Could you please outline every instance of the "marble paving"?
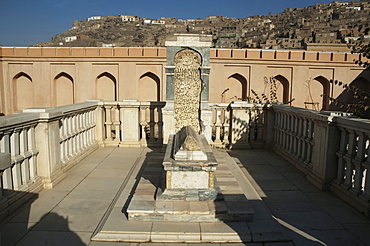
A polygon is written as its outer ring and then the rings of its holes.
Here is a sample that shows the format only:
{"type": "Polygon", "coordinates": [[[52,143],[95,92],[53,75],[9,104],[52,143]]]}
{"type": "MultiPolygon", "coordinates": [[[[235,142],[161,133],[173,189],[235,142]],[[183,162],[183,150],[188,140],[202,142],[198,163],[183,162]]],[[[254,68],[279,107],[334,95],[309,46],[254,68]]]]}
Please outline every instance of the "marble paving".
{"type": "MultiPolygon", "coordinates": [[[[219,165],[215,174],[220,192],[220,199],[213,201],[199,201],[199,194],[180,194],[186,196],[177,201],[169,200],[159,201],[155,200],[156,189],[160,185],[163,178],[162,161],[164,152],[151,153],[143,164],[143,168],[136,178],[136,184],[130,194],[121,193],[117,201],[126,201],[124,206],[119,209],[120,203],[113,206],[117,208],[108,213],[100,231],[94,236],[92,240],[103,241],[142,242],[203,243],[224,243],[231,242],[236,243],[251,242],[254,231],[250,229],[247,223],[252,223],[252,218],[254,211],[250,202],[246,196],[250,196],[253,202],[257,201],[264,203],[252,186],[244,176],[235,161],[224,151],[217,150],[215,155],[219,165]]],[[[270,240],[286,242],[290,241],[290,237],[284,230],[272,217],[268,209],[258,211],[257,216],[258,220],[256,224],[260,223],[260,218],[265,217],[264,224],[263,233],[260,240],[270,240]]]]}
{"type": "MultiPolygon", "coordinates": [[[[224,181],[232,181],[235,177],[255,212],[253,222],[217,222],[201,223],[128,221],[125,212],[141,177],[143,163],[159,161],[162,157],[159,149],[139,148],[110,148],[106,147],[97,150],[68,171],[66,178],[52,190],[45,190],[40,193],[38,198],[17,211],[0,223],[0,246],[44,245],[65,246],[144,246],[148,245],[181,246],[204,245],[221,246],[298,246],[336,245],[357,246],[370,245],[370,220],[349,206],[329,192],[322,192],[309,183],[304,176],[269,149],[254,149],[223,151],[215,150],[216,158],[232,164],[228,166],[231,173],[225,173],[224,181]],[[118,242],[121,231],[131,231],[125,235],[132,238],[131,242],[118,242]],[[184,243],[179,241],[190,238],[194,243],[184,243]],[[101,237],[106,241],[97,241],[101,237]],[[219,242],[208,242],[212,240],[219,242]]],[[[174,211],[184,209],[180,206],[174,206],[174,211]]]]}

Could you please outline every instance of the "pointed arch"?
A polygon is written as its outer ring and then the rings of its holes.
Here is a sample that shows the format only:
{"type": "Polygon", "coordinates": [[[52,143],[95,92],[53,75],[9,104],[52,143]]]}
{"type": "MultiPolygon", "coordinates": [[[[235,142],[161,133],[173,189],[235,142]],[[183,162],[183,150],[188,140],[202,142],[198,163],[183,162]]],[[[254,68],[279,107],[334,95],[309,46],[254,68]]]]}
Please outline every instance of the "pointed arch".
{"type": "Polygon", "coordinates": [[[13,94],[14,102],[14,111],[18,111],[23,109],[26,108],[31,108],[35,106],[34,95],[34,84],[32,78],[27,74],[23,72],[19,73],[13,77],[13,90],[14,96],[13,94]]]}
{"type": "Polygon", "coordinates": [[[55,106],[60,106],[64,105],[73,104],[74,102],[74,81],[72,77],[68,74],[64,72],[60,72],[54,79],[54,94],[55,106]]]}
{"type": "Polygon", "coordinates": [[[116,90],[117,83],[116,78],[111,74],[107,72],[105,72],[96,77],[96,98],[105,100],[116,101],[117,99],[117,88],[116,90]]]}
{"type": "Polygon", "coordinates": [[[247,97],[247,79],[239,73],[235,73],[227,78],[226,84],[225,86],[225,90],[227,90],[222,96],[222,100],[223,102],[227,102],[245,100],[247,97]]]}
{"type": "Polygon", "coordinates": [[[139,77],[139,101],[160,101],[160,80],[158,76],[151,72],[148,72],[139,77]]]}
{"type": "Polygon", "coordinates": [[[279,101],[279,102],[283,102],[285,104],[289,102],[289,83],[288,79],[283,76],[279,74],[278,76],[272,77],[278,81],[281,84],[277,85],[277,97],[279,101]]]}
{"type": "Polygon", "coordinates": [[[310,79],[308,86],[308,93],[307,98],[305,103],[307,108],[308,104],[312,106],[308,108],[311,108],[315,110],[328,110],[329,108],[330,85],[329,80],[322,76],[317,76],[311,81],[310,79]]]}

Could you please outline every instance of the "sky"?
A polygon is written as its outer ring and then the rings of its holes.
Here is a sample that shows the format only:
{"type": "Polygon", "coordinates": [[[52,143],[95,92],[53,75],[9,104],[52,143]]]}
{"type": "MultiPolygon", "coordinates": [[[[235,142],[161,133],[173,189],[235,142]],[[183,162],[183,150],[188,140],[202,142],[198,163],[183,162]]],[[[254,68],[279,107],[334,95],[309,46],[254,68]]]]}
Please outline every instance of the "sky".
{"type": "Polygon", "coordinates": [[[313,5],[317,3],[330,3],[334,0],[0,0],[0,46],[27,46],[41,42],[50,41],[52,37],[59,33],[63,33],[72,27],[72,20],[82,20],[92,16],[122,15],[135,15],[144,18],[148,18],[155,19],[163,17],[176,17],[179,19],[189,19],[200,18],[204,19],[206,16],[219,15],[238,18],[243,18],[255,15],[263,15],[280,13],[287,8],[300,8],[313,5]]]}

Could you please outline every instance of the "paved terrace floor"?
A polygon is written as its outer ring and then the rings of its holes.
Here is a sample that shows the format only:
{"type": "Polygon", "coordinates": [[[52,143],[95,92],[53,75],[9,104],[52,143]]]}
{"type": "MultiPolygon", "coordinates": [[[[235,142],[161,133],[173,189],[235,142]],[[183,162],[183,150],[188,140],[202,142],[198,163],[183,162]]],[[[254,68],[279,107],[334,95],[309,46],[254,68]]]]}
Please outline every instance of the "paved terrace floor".
{"type": "MultiPolygon", "coordinates": [[[[52,190],[43,190],[35,201],[26,205],[23,209],[10,216],[0,226],[1,240],[0,246],[17,245],[78,245],[102,246],[129,245],[163,245],[174,246],[193,245],[190,243],[167,243],[98,242],[90,240],[100,229],[108,211],[112,209],[112,204],[121,204],[122,208],[126,202],[118,199],[124,194],[129,195],[133,192],[142,168],[142,164],[152,158],[159,160],[162,153],[160,149],[138,148],[100,148],[86,158],[68,172],[67,177],[52,190]]],[[[287,163],[270,150],[263,149],[227,150],[214,150],[217,158],[231,154],[226,158],[231,158],[239,169],[235,170],[241,178],[250,182],[264,202],[252,203],[255,213],[253,225],[249,223],[246,229],[251,234],[252,242],[246,243],[200,243],[194,245],[251,245],[255,246],[328,245],[370,245],[370,220],[360,214],[330,193],[320,191],[306,181],[304,177],[287,163]],[[273,220],[280,224],[291,240],[283,242],[277,242],[270,238],[270,242],[257,241],[256,238],[263,236],[260,232],[267,231],[262,222],[265,219],[273,220]]],[[[182,227],[181,223],[165,222],[174,227],[182,227]]]]}

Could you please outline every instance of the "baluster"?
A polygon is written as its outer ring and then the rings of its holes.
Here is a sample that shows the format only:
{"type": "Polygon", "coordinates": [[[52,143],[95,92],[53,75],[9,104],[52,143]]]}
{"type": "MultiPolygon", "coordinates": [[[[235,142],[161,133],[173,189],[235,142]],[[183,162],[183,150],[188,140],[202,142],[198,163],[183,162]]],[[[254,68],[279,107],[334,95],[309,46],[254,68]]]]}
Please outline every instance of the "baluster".
{"type": "Polygon", "coordinates": [[[78,124],[77,117],[78,113],[77,115],[76,113],[72,115],[72,131],[73,139],[72,137],[73,147],[73,155],[74,157],[78,155],[78,144],[79,146],[78,137],[78,124]]]}
{"type": "Polygon", "coordinates": [[[287,113],[284,113],[283,128],[283,141],[282,150],[286,151],[287,144],[288,138],[288,131],[289,117],[287,113]]]}
{"type": "Polygon", "coordinates": [[[297,131],[296,126],[297,126],[296,121],[296,116],[294,115],[289,116],[291,117],[289,141],[288,153],[292,156],[294,156],[297,154],[294,151],[294,147],[296,143],[296,136],[297,131]]]}
{"type": "Polygon", "coordinates": [[[121,141],[124,141],[125,139],[125,135],[124,126],[125,122],[123,116],[124,118],[124,108],[121,104],[119,109],[120,115],[120,137],[121,141]]]}
{"type": "Polygon", "coordinates": [[[140,121],[141,133],[141,137],[140,141],[143,146],[146,146],[147,139],[146,138],[146,131],[145,129],[147,125],[146,116],[146,112],[148,108],[148,106],[140,106],[140,121]]]}
{"type": "Polygon", "coordinates": [[[92,116],[93,112],[96,112],[94,111],[89,111],[86,113],[87,117],[87,124],[86,141],[86,147],[92,146],[91,145],[93,141],[92,135],[93,129],[93,120],[92,116]]]}
{"type": "Polygon", "coordinates": [[[352,182],[353,175],[353,171],[352,158],[354,157],[356,144],[356,136],[354,131],[352,130],[348,130],[349,134],[348,146],[348,150],[344,157],[345,161],[346,168],[345,175],[346,177],[342,186],[343,187],[347,189],[353,188],[352,187],[353,180],[352,182]]]}
{"type": "Polygon", "coordinates": [[[223,116],[223,122],[224,134],[223,141],[226,147],[227,146],[230,144],[229,137],[230,139],[229,131],[230,133],[230,115],[229,110],[228,112],[226,108],[222,108],[223,116]]]}
{"type": "Polygon", "coordinates": [[[14,189],[19,189],[22,183],[21,171],[20,162],[22,160],[19,155],[20,153],[19,145],[20,137],[20,133],[21,129],[17,128],[16,127],[11,135],[10,141],[11,145],[11,151],[12,163],[13,161],[14,165],[12,168],[12,172],[14,189]]]}
{"type": "Polygon", "coordinates": [[[65,117],[61,119],[62,123],[61,130],[60,128],[61,136],[62,160],[63,163],[66,163],[68,160],[69,153],[68,142],[68,128],[67,123],[68,125],[67,117],[65,117]]]}
{"type": "Polygon", "coordinates": [[[296,116],[294,114],[290,114],[290,119],[289,136],[288,153],[293,156],[295,156],[295,152],[293,150],[293,144],[295,143],[296,133],[296,116]]]}
{"type": "Polygon", "coordinates": [[[279,140],[280,138],[279,144],[279,148],[282,149],[283,149],[284,139],[284,133],[283,129],[284,125],[283,126],[284,122],[284,115],[281,111],[279,114],[280,115],[279,119],[280,117],[279,128],[279,135],[280,133],[279,140]]]}
{"type": "Polygon", "coordinates": [[[82,148],[84,151],[88,148],[88,144],[87,143],[89,126],[88,121],[88,111],[84,111],[81,115],[81,119],[82,129],[81,137],[82,141],[82,148]]]}
{"type": "Polygon", "coordinates": [[[20,154],[23,158],[23,160],[20,165],[21,165],[21,170],[22,184],[27,184],[30,179],[29,168],[29,160],[28,143],[28,138],[27,140],[28,134],[28,130],[25,126],[20,132],[20,154]]]}
{"type": "Polygon", "coordinates": [[[157,124],[158,128],[158,140],[156,140],[160,143],[163,143],[163,119],[162,110],[162,106],[158,106],[157,111],[158,120],[157,124]]]}
{"type": "Polygon", "coordinates": [[[113,108],[114,112],[113,110],[114,115],[113,124],[115,135],[114,141],[117,142],[118,145],[120,141],[120,122],[119,115],[120,111],[119,110],[119,106],[117,105],[116,104],[113,108]]]}
{"type": "Polygon", "coordinates": [[[149,140],[150,142],[154,142],[155,140],[155,126],[156,124],[154,118],[154,114],[155,106],[150,105],[149,110],[149,130],[150,128],[149,136],[149,140]]]}
{"type": "Polygon", "coordinates": [[[304,128],[302,120],[302,117],[297,116],[297,128],[296,145],[296,159],[300,160],[302,157],[302,144],[304,128]]]}
{"type": "Polygon", "coordinates": [[[310,126],[311,128],[310,133],[309,146],[308,150],[309,149],[307,161],[309,165],[309,167],[313,168],[312,167],[312,155],[314,144],[314,138],[315,128],[315,124],[314,120],[311,119],[310,122],[310,126]]]}
{"type": "Polygon", "coordinates": [[[215,108],[215,125],[214,123],[215,131],[215,138],[214,143],[218,145],[221,144],[221,129],[222,125],[221,120],[221,108],[215,108]]]}
{"type": "Polygon", "coordinates": [[[83,141],[84,125],[82,119],[83,112],[79,112],[81,113],[77,113],[76,117],[77,129],[77,151],[78,153],[82,153],[84,149],[83,146],[84,146],[83,141]]]}
{"type": "Polygon", "coordinates": [[[306,118],[302,118],[303,129],[303,133],[301,139],[300,138],[301,146],[301,156],[299,160],[303,163],[305,159],[306,159],[308,154],[307,155],[308,141],[308,137],[310,129],[309,128],[309,120],[306,118]]]}
{"type": "Polygon", "coordinates": [[[87,123],[86,121],[87,126],[86,137],[86,148],[87,148],[92,145],[93,140],[92,133],[94,131],[93,128],[93,117],[92,115],[97,111],[88,111],[87,113],[86,111],[86,115],[87,123]]]}
{"type": "Polygon", "coordinates": [[[341,184],[344,182],[345,170],[345,162],[344,155],[345,155],[347,151],[346,147],[347,147],[349,135],[345,128],[339,127],[340,131],[341,131],[340,144],[339,150],[336,154],[338,157],[338,165],[337,176],[335,180],[336,183],[340,185],[341,184]]]}
{"type": "Polygon", "coordinates": [[[78,117],[78,113],[76,113],[72,115],[72,125],[73,133],[72,131],[73,137],[73,144],[74,152],[73,150],[74,157],[78,155],[80,151],[79,150],[79,134],[78,117]]]}
{"type": "Polygon", "coordinates": [[[79,113],[79,119],[81,128],[80,137],[80,147],[81,151],[85,151],[87,148],[86,140],[87,134],[87,129],[88,131],[87,124],[87,113],[86,111],[79,113]]]}
{"type": "Polygon", "coordinates": [[[36,125],[32,125],[34,126],[31,126],[28,132],[28,142],[29,150],[31,153],[32,154],[29,161],[30,173],[30,178],[31,180],[35,180],[37,175],[37,157],[38,151],[36,150],[35,137],[35,129],[36,125]]]}
{"type": "Polygon", "coordinates": [[[366,160],[363,164],[363,168],[364,167],[366,171],[365,172],[363,189],[363,193],[359,196],[366,201],[369,201],[370,199],[370,133],[367,133],[366,136],[368,140],[367,140],[366,144],[367,152],[367,156],[366,160]]]}
{"type": "Polygon", "coordinates": [[[264,120],[264,112],[263,108],[258,108],[258,117],[257,126],[258,124],[257,132],[257,136],[259,141],[262,141],[263,139],[264,120]]]}
{"type": "MultiPolygon", "coordinates": [[[[8,168],[5,170],[4,171],[2,179],[3,183],[3,187],[4,189],[13,190],[14,188],[12,170],[12,168],[8,168]]],[[[6,153],[10,153],[11,139],[11,132],[7,131],[2,134],[4,134],[1,142],[2,146],[2,151],[6,153]]]]}
{"type": "Polygon", "coordinates": [[[277,123],[279,120],[279,116],[277,112],[274,112],[275,117],[274,118],[273,127],[272,125],[273,129],[272,133],[273,135],[273,143],[276,147],[278,144],[278,133],[277,124],[279,123],[277,123]]]}
{"type": "Polygon", "coordinates": [[[105,113],[106,118],[105,122],[106,132],[106,141],[110,141],[114,140],[112,138],[112,127],[111,112],[112,106],[105,106],[104,109],[105,107],[106,115],[105,113]]]}
{"type": "Polygon", "coordinates": [[[73,136],[72,121],[72,117],[70,116],[68,117],[67,118],[67,126],[66,124],[67,130],[67,140],[66,140],[68,148],[68,160],[71,160],[69,159],[73,158],[74,149],[73,148],[73,136]]]}
{"type": "Polygon", "coordinates": [[[364,132],[358,131],[360,132],[355,131],[358,137],[357,146],[357,151],[356,156],[353,160],[354,167],[355,171],[354,176],[354,186],[352,190],[350,191],[357,195],[361,193],[362,191],[362,185],[363,175],[364,171],[363,162],[365,155],[365,147],[366,141],[364,132]]]}
{"type": "Polygon", "coordinates": [[[281,148],[282,144],[282,137],[281,124],[281,120],[282,116],[280,112],[276,112],[275,127],[275,135],[276,137],[275,142],[278,148],[281,148]]]}

